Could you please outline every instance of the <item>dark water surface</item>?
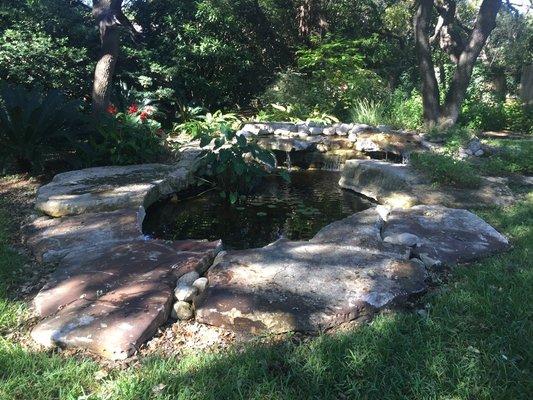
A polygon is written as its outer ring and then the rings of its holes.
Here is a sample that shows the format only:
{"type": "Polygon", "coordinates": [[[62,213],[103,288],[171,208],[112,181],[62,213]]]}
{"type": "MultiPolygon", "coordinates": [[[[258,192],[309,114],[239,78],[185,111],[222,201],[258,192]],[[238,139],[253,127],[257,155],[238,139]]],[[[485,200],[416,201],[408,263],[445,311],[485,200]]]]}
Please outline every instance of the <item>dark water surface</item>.
{"type": "Polygon", "coordinates": [[[257,191],[242,204],[231,206],[214,191],[195,197],[174,202],[169,199],[156,203],[147,210],[147,214],[143,227],[145,233],[157,238],[176,240],[183,239],[222,239],[226,249],[244,249],[264,246],[282,237],[295,240],[312,238],[320,229],[330,223],[370,207],[371,204],[351,191],[341,189],[338,185],[339,171],[291,171],[291,182],[287,183],[278,177],[269,177],[257,191]]]}

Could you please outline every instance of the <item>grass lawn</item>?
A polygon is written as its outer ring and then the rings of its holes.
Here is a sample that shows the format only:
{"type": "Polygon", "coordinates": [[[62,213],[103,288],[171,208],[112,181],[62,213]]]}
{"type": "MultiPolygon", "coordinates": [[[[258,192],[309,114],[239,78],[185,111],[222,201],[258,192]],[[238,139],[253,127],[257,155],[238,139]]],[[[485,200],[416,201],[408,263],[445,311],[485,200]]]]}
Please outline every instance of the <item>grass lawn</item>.
{"type": "Polygon", "coordinates": [[[271,345],[256,343],[247,347],[216,353],[192,354],[179,358],[169,358],[164,355],[141,359],[137,365],[110,371],[105,377],[100,371],[102,367],[90,359],[64,357],[57,353],[31,351],[5,335],[28,318],[25,303],[10,300],[19,283],[26,259],[7,247],[11,227],[9,215],[0,207],[0,399],[218,399],[504,399],[530,399],[533,392],[533,325],[532,320],[533,288],[532,249],[533,239],[533,195],[527,199],[511,208],[478,212],[482,216],[510,238],[515,248],[509,252],[472,265],[455,268],[449,280],[423,297],[427,313],[403,312],[381,315],[370,324],[348,332],[323,336],[298,344],[287,342],[271,345]]]}

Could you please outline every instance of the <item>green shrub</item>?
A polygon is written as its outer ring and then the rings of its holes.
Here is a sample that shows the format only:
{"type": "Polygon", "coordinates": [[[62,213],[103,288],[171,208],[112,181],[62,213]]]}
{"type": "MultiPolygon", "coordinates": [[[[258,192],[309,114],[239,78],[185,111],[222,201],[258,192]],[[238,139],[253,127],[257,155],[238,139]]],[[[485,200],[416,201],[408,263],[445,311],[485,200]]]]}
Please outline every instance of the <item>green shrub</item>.
{"type": "MultiPolygon", "coordinates": [[[[273,172],[276,166],[276,159],[272,153],[247,140],[244,136],[237,135],[229,126],[222,126],[220,131],[216,135],[204,134],[200,144],[204,149],[198,164],[199,172],[218,189],[222,197],[226,198],[232,204],[237,202],[241,197],[250,193],[261,181],[264,177],[273,172]]],[[[281,172],[281,176],[288,180],[288,174],[281,172]]]]}
{"type": "Polygon", "coordinates": [[[517,99],[508,99],[503,106],[503,110],[506,121],[506,128],[512,131],[528,134],[533,134],[533,106],[525,107],[523,103],[517,99]]]}
{"type": "Polygon", "coordinates": [[[411,165],[416,169],[420,171],[428,177],[433,183],[441,185],[452,186],[463,188],[475,188],[479,187],[481,180],[472,167],[468,162],[455,159],[449,155],[429,153],[415,153],[411,155],[411,165]]]}
{"type": "Polygon", "coordinates": [[[150,117],[156,111],[151,108],[139,108],[133,103],[126,112],[118,112],[113,105],[108,110],[108,115],[102,116],[95,128],[96,131],[85,145],[81,147],[81,157],[85,166],[104,165],[127,165],[161,161],[165,154],[164,134],[160,124],[150,117]]]}
{"type": "Polygon", "coordinates": [[[4,85],[0,91],[0,160],[15,163],[17,167],[24,171],[35,172],[42,172],[45,161],[51,157],[65,154],[74,150],[78,139],[86,132],[86,118],[80,111],[80,102],[66,99],[60,92],[54,91],[44,94],[36,90],[29,91],[19,86],[4,85]]]}
{"type": "Polygon", "coordinates": [[[235,113],[223,113],[220,109],[212,113],[208,112],[206,114],[202,114],[199,109],[193,109],[188,115],[186,120],[183,122],[178,124],[174,124],[174,132],[179,133],[185,133],[189,135],[193,138],[199,138],[208,135],[208,136],[220,131],[221,127],[226,126],[236,129],[243,123],[235,113]]]}
{"type": "Polygon", "coordinates": [[[334,115],[341,119],[347,118],[355,104],[362,99],[371,98],[377,101],[382,100],[386,97],[386,90],[384,81],[370,66],[368,55],[371,51],[366,52],[369,42],[376,47],[380,47],[372,39],[355,40],[327,38],[324,42],[315,41],[312,47],[301,49],[297,52],[297,71],[292,70],[279,74],[278,78],[261,97],[262,102],[296,106],[304,114],[308,114],[315,110],[334,115]]]}
{"type": "Polygon", "coordinates": [[[87,93],[91,82],[89,78],[92,71],[92,63],[85,49],[71,46],[66,38],[54,38],[43,31],[41,26],[18,26],[13,29],[7,29],[0,34],[0,80],[5,80],[12,83],[24,85],[34,88],[39,87],[45,90],[60,89],[73,96],[80,97],[87,93]]]}
{"type": "Polygon", "coordinates": [[[415,130],[420,129],[423,125],[423,110],[422,97],[417,91],[413,91],[410,95],[406,95],[398,90],[393,93],[387,106],[390,114],[390,124],[400,128],[415,130]]]}

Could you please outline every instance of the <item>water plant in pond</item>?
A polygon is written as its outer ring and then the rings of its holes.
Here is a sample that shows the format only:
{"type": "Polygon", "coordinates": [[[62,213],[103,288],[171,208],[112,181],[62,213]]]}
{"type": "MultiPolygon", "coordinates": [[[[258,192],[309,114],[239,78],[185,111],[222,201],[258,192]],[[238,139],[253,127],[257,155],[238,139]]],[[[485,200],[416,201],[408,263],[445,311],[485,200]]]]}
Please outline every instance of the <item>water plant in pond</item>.
{"type": "Polygon", "coordinates": [[[233,204],[243,200],[246,195],[250,194],[262,179],[271,174],[276,173],[284,180],[288,180],[290,176],[284,171],[276,171],[276,160],[272,152],[261,148],[257,144],[247,140],[244,136],[238,134],[227,125],[222,125],[218,134],[214,135],[209,133],[201,135],[200,146],[204,149],[199,161],[199,172],[205,181],[211,183],[218,191],[221,197],[233,204]]]}

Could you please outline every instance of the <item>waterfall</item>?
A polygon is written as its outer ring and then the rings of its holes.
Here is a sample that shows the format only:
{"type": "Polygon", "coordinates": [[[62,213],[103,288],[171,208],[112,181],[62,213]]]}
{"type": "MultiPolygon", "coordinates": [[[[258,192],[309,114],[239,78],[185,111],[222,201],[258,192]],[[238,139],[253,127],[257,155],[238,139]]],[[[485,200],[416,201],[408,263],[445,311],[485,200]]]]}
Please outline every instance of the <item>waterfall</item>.
{"type": "Polygon", "coordinates": [[[324,162],[322,169],[328,171],[340,171],[343,164],[343,162],[342,157],[335,155],[330,155],[332,156],[327,156],[324,162]]]}
{"type": "Polygon", "coordinates": [[[286,154],[286,159],[287,169],[290,171],[292,167],[290,155],[290,151],[287,151],[286,154]]]}

